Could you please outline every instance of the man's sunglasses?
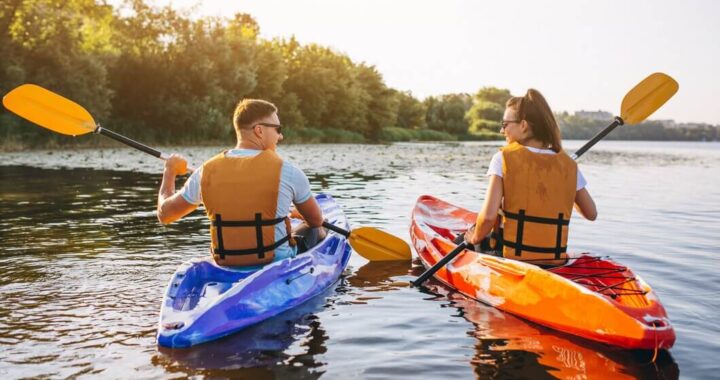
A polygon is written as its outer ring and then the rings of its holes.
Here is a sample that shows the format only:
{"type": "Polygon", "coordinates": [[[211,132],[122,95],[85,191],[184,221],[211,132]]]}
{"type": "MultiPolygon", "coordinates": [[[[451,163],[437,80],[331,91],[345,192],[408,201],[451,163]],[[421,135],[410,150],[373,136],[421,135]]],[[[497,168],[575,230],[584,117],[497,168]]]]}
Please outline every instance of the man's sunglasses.
{"type": "Polygon", "coordinates": [[[281,134],[282,132],[282,125],[278,124],[276,124],[260,122],[260,123],[255,124],[258,125],[264,126],[266,127],[275,128],[278,134],[281,134]]]}

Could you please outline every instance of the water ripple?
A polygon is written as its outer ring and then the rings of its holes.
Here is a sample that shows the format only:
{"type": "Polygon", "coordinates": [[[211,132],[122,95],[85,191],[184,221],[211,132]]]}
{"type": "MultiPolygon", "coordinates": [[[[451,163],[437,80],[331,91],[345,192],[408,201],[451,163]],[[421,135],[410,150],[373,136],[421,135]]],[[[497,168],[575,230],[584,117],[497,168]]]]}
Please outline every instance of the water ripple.
{"type": "MultiPolygon", "coordinates": [[[[601,212],[594,224],[574,217],[571,247],[609,256],[629,266],[653,286],[666,307],[679,337],[676,346],[651,366],[647,354],[622,352],[548,330],[457,295],[430,279],[426,293],[409,287],[409,282],[423,270],[418,263],[369,263],[354,254],[342,282],[323,297],[226,339],[187,350],[158,349],[154,341],[160,301],[170,275],[182,261],[208,254],[207,221],[201,209],[172,226],[160,226],[154,212],[161,162],[129,149],[116,149],[0,154],[0,223],[0,372],[5,378],[128,377],[129,372],[143,378],[193,377],[370,378],[538,378],[675,377],[707,378],[720,371],[720,366],[711,356],[697,353],[719,351],[720,332],[715,321],[720,305],[720,224],[716,223],[720,208],[720,150],[718,144],[602,142],[579,163],[601,212]]],[[[429,193],[477,211],[488,183],[483,175],[498,143],[409,143],[388,145],[291,145],[281,147],[281,154],[307,170],[314,191],[330,192],[336,197],[353,225],[375,226],[408,240],[409,214],[418,195],[429,193]]],[[[183,152],[196,164],[214,155],[219,148],[174,147],[166,150],[183,152]]],[[[570,140],[566,145],[571,152],[581,144],[570,140]]]]}

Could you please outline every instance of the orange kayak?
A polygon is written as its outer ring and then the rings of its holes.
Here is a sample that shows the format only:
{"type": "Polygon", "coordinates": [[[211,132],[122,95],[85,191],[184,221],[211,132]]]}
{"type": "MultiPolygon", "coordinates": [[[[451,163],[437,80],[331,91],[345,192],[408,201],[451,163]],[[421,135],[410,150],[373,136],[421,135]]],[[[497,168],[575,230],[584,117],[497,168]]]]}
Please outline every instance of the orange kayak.
{"type": "MultiPolygon", "coordinates": [[[[467,296],[538,324],[584,338],[627,349],[669,349],[675,342],[675,333],[664,308],[650,286],[628,268],[607,258],[583,254],[573,255],[566,265],[548,268],[544,268],[528,263],[466,250],[434,275],[437,280],[467,296]]],[[[413,211],[410,231],[414,247],[426,268],[431,267],[455,248],[454,238],[474,223],[477,214],[425,194],[418,199],[413,211]]]]}

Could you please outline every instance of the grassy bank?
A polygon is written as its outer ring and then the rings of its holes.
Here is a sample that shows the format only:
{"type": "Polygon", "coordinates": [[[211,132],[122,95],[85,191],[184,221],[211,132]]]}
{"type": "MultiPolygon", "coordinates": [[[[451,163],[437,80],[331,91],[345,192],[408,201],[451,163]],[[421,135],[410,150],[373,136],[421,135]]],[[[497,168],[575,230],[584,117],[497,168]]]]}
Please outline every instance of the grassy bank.
{"type": "MultiPolygon", "coordinates": [[[[374,141],[367,138],[360,133],[344,130],[311,128],[295,129],[289,128],[284,131],[284,144],[319,143],[339,143],[362,144],[420,141],[481,141],[502,139],[501,134],[491,133],[482,133],[457,136],[445,132],[428,129],[421,129],[415,130],[396,127],[387,127],[382,129],[378,140],[374,141]]],[[[0,151],[6,152],[45,149],[84,149],[120,147],[125,146],[106,137],[91,136],[92,134],[74,137],[56,134],[39,127],[21,122],[11,126],[7,125],[0,130],[2,138],[0,142],[0,151]],[[8,133],[10,128],[14,129],[13,133],[8,133]],[[24,133],[17,133],[19,128],[24,133]]],[[[234,133],[230,131],[224,136],[210,139],[191,136],[184,138],[180,136],[160,136],[134,131],[124,131],[119,128],[111,128],[112,130],[150,146],[161,146],[174,145],[213,146],[234,144],[235,138],[234,133]]]]}

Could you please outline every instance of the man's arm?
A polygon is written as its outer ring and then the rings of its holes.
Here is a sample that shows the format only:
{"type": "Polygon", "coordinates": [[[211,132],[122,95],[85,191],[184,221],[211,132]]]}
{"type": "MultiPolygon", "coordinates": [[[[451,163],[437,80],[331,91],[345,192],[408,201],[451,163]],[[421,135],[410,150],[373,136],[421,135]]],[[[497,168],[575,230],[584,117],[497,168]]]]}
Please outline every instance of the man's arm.
{"type": "Polygon", "coordinates": [[[321,227],[324,220],[322,210],[316,200],[312,195],[309,199],[302,203],[296,204],[295,207],[302,216],[306,223],[311,227],[321,227]]]}
{"type": "Polygon", "coordinates": [[[157,211],[158,220],[163,224],[169,224],[179,219],[188,214],[197,208],[197,206],[186,201],[181,195],[175,191],[175,180],[177,176],[187,173],[187,163],[181,156],[173,154],[166,162],[162,180],[158,196],[157,211]]]}

